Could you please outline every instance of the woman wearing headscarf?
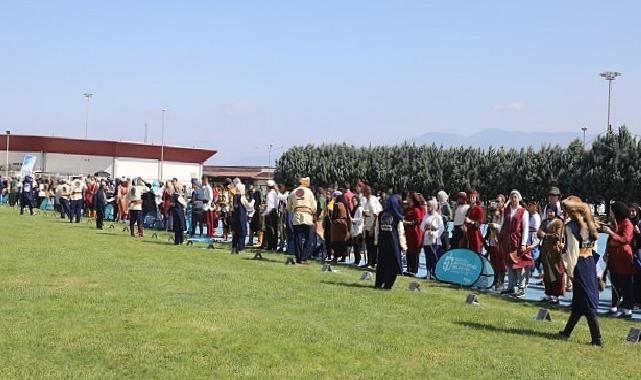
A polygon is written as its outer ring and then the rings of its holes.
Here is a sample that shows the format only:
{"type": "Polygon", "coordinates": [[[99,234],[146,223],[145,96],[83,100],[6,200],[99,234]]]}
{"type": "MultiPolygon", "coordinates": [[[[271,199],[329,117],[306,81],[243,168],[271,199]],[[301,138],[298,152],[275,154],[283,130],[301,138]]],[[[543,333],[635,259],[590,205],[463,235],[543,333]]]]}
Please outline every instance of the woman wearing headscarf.
{"type": "Polygon", "coordinates": [[[442,217],[445,230],[441,237],[441,244],[443,252],[447,252],[450,248],[449,225],[452,218],[452,212],[451,207],[449,203],[449,198],[448,194],[444,191],[440,191],[437,193],[438,207],[438,211],[442,217]]]}
{"type": "Polygon", "coordinates": [[[356,266],[360,265],[361,257],[361,251],[363,239],[363,222],[361,202],[359,195],[352,198],[352,204],[351,219],[352,223],[351,228],[352,244],[354,255],[354,265],[356,266]]]}
{"type": "Polygon", "coordinates": [[[417,194],[413,192],[409,192],[406,197],[407,207],[404,212],[404,217],[403,221],[405,234],[407,243],[406,257],[407,259],[407,271],[406,275],[414,277],[418,271],[419,263],[419,255],[422,245],[422,240],[423,236],[421,227],[422,217],[421,217],[423,213],[421,209],[417,194]]]}
{"type": "Polygon", "coordinates": [[[442,247],[441,235],[444,233],[445,229],[442,216],[437,211],[438,205],[436,200],[431,200],[427,202],[427,211],[421,223],[421,230],[425,232],[422,240],[426,263],[426,279],[434,279],[436,266],[438,260],[442,254],[442,247]]]}
{"type": "Polygon", "coordinates": [[[543,273],[543,281],[546,297],[542,300],[553,304],[558,304],[558,297],[565,294],[566,277],[563,259],[564,239],[565,241],[564,233],[565,225],[558,214],[558,208],[553,204],[549,204],[546,208],[546,219],[542,222],[537,234],[541,242],[539,261],[541,262],[543,273]]]}
{"type": "Polygon", "coordinates": [[[483,238],[480,229],[481,225],[484,223],[485,215],[477,192],[473,191],[469,196],[470,206],[467,216],[464,220],[465,222],[465,232],[467,243],[467,248],[479,254],[482,254],[483,242],[483,238]]]}
{"type": "Polygon", "coordinates": [[[339,191],[334,193],[335,199],[332,212],[331,225],[331,237],[333,252],[332,262],[345,262],[346,253],[350,236],[351,223],[349,217],[349,208],[346,203],[346,200],[343,193],[339,191]]]}
{"type": "Polygon", "coordinates": [[[451,248],[455,249],[461,247],[465,247],[465,220],[467,216],[470,206],[468,203],[468,198],[466,192],[459,192],[457,196],[457,203],[454,211],[454,215],[453,220],[454,224],[452,236],[450,243],[451,244],[451,248]]]}
{"type": "Polygon", "coordinates": [[[372,189],[368,186],[363,186],[363,196],[365,200],[363,204],[364,226],[364,235],[366,246],[367,257],[366,255],[367,267],[372,268],[376,267],[377,261],[377,248],[375,244],[375,235],[377,228],[378,216],[381,210],[381,205],[378,198],[372,193],[372,189]]]}
{"type": "Polygon", "coordinates": [[[598,285],[596,270],[596,263],[598,259],[596,244],[599,236],[595,226],[594,220],[587,204],[583,203],[579,197],[571,196],[561,202],[564,212],[570,219],[566,226],[565,236],[567,249],[578,247],[578,256],[574,270],[574,289],[572,294],[571,313],[564,330],[558,333],[561,337],[566,339],[570,337],[574,328],[581,317],[586,316],[592,340],[591,344],[602,347],[603,343],[597,318],[597,310],[599,302],[598,285]]]}
{"type": "Polygon", "coordinates": [[[404,218],[401,197],[395,194],[386,199],[384,209],[378,216],[378,222],[375,237],[375,242],[378,248],[378,261],[376,270],[375,288],[391,289],[397,277],[402,271],[402,266],[401,251],[407,249],[404,232],[403,219],[404,218]]]}
{"type": "MultiPolygon", "coordinates": [[[[631,246],[632,248],[632,252],[635,253],[641,250],[641,206],[635,203],[629,204],[630,212],[630,219],[632,223],[634,233],[632,242],[631,246]]],[[[641,274],[638,270],[634,275],[634,307],[636,308],[641,307],[641,274]]]]}
{"type": "Polygon", "coordinates": [[[627,318],[631,318],[634,300],[633,289],[633,281],[636,271],[633,262],[633,257],[631,243],[633,239],[634,227],[629,218],[630,212],[628,207],[625,203],[617,201],[611,204],[611,211],[610,215],[613,222],[613,228],[603,225],[602,232],[608,235],[605,257],[608,267],[612,284],[612,306],[609,313],[613,315],[617,315],[619,302],[622,298],[623,313],[619,317],[627,318]]]}
{"type": "Polygon", "coordinates": [[[529,225],[529,218],[528,211],[521,206],[522,197],[519,191],[514,190],[510,193],[509,202],[509,206],[505,208],[500,239],[501,250],[507,261],[508,277],[509,281],[508,288],[501,293],[504,294],[513,294],[518,298],[524,297],[527,284],[526,268],[533,264],[531,254],[527,248],[527,244],[529,225]],[[515,292],[515,287],[519,289],[515,292]]]}

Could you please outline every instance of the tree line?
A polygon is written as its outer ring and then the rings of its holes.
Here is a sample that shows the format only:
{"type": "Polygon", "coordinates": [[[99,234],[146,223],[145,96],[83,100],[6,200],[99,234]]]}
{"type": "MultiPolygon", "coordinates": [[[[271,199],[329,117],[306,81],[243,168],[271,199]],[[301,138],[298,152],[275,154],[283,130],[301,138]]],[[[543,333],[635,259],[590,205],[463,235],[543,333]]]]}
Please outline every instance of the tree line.
{"type": "Polygon", "coordinates": [[[363,181],[378,190],[399,192],[416,191],[426,194],[434,194],[441,189],[451,193],[476,190],[486,199],[517,188],[526,199],[543,200],[550,186],[558,186],[564,194],[577,194],[586,201],[595,203],[613,200],[629,202],[641,200],[641,164],[641,142],[624,126],[615,131],[599,135],[586,150],[580,140],[575,140],[566,147],[547,145],[538,148],[506,149],[502,147],[482,148],[405,144],[393,146],[357,147],[344,144],[332,144],[296,146],[285,151],[276,164],[275,179],[292,185],[298,178],[309,176],[314,185],[325,187],[342,186],[346,183],[353,185],[358,181],[363,181]]]}

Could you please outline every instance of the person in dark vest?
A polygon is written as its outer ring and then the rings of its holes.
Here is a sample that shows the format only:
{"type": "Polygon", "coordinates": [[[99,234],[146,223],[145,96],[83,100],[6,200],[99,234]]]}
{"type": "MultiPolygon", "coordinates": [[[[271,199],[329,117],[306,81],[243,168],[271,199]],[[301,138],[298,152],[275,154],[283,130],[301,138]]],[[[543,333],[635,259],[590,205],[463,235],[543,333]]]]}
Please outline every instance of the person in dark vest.
{"type": "Polygon", "coordinates": [[[247,210],[254,207],[254,201],[248,201],[245,195],[245,185],[238,183],[235,186],[235,193],[232,202],[232,243],[231,254],[237,254],[245,248],[248,229],[248,217],[247,210]]]}
{"type": "Polygon", "coordinates": [[[34,215],[33,209],[34,205],[33,188],[34,183],[33,182],[33,178],[30,176],[25,176],[24,180],[22,181],[22,185],[20,195],[20,215],[24,215],[24,208],[28,207],[31,215],[34,215]]]}
{"type": "Polygon", "coordinates": [[[395,194],[385,200],[383,210],[378,216],[378,223],[375,236],[375,242],[378,249],[378,260],[376,270],[375,288],[391,289],[396,281],[398,274],[402,273],[402,266],[401,251],[407,249],[403,223],[404,216],[401,197],[395,194]]]}
{"type": "Polygon", "coordinates": [[[184,232],[186,228],[185,213],[185,208],[187,204],[183,196],[184,187],[179,181],[175,181],[173,186],[170,190],[170,209],[172,213],[174,232],[174,245],[179,245],[184,243],[184,232]]]}
{"type": "Polygon", "coordinates": [[[192,192],[190,201],[192,205],[192,214],[190,230],[190,235],[195,237],[196,231],[196,227],[199,226],[199,236],[202,237],[204,228],[205,216],[204,206],[205,202],[205,194],[204,190],[197,179],[192,179],[192,192]]]}
{"type": "Polygon", "coordinates": [[[103,229],[103,223],[105,214],[106,200],[106,185],[99,184],[96,191],[93,194],[93,203],[92,207],[95,212],[95,217],[96,227],[99,231],[103,229]]]}
{"type": "Polygon", "coordinates": [[[591,345],[604,346],[597,317],[597,309],[599,304],[598,283],[596,268],[598,257],[596,245],[599,237],[592,214],[587,204],[583,203],[579,197],[569,196],[562,204],[565,215],[572,220],[566,225],[566,247],[570,245],[579,247],[579,253],[576,265],[574,269],[574,285],[572,294],[571,313],[564,330],[559,332],[560,338],[569,339],[577,323],[582,316],[586,317],[592,340],[591,345]]]}

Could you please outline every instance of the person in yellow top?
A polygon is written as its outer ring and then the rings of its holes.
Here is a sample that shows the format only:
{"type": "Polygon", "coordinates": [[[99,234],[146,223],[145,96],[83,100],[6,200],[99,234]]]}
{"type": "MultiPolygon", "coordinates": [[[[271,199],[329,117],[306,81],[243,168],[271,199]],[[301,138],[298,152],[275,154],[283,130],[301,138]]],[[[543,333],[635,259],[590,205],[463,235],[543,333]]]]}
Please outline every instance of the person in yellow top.
{"type": "Polygon", "coordinates": [[[299,179],[299,186],[290,193],[287,199],[287,210],[293,214],[293,218],[292,222],[294,231],[295,249],[296,262],[302,264],[307,264],[312,252],[312,236],[317,204],[314,196],[311,190],[309,189],[310,181],[309,177],[299,179]]]}

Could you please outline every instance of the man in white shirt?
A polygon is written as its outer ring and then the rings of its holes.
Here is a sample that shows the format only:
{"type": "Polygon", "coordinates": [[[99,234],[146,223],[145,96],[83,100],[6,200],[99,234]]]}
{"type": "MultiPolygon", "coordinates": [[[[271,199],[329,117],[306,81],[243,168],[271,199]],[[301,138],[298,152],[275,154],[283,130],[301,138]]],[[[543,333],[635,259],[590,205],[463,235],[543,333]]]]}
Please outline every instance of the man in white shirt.
{"type": "Polygon", "coordinates": [[[265,222],[265,237],[263,244],[264,249],[273,251],[277,250],[278,240],[278,209],[280,200],[275,181],[273,180],[268,180],[267,184],[269,191],[266,197],[266,206],[263,214],[265,222]]]}

